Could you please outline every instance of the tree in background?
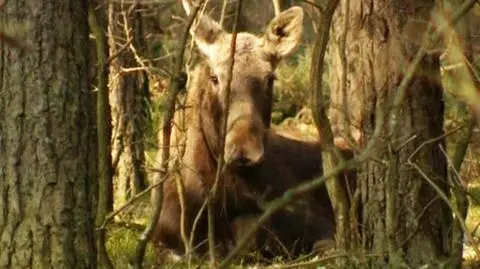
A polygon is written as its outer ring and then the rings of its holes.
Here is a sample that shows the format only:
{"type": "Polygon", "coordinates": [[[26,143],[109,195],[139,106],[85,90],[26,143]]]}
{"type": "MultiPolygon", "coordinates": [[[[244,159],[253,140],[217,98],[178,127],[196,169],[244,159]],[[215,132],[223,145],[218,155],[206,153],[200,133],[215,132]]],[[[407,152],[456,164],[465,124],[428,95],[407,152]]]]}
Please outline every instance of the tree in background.
{"type": "Polygon", "coordinates": [[[7,2],[0,13],[2,29],[16,35],[23,50],[1,43],[0,126],[0,222],[0,268],[96,268],[93,221],[95,212],[91,201],[96,191],[97,159],[93,93],[89,79],[89,49],[87,13],[87,1],[73,0],[54,1],[21,0],[7,2]]]}
{"type": "Polygon", "coordinates": [[[147,64],[142,61],[146,46],[143,41],[144,37],[140,4],[129,4],[111,1],[108,5],[108,33],[110,53],[113,57],[110,62],[109,97],[112,115],[112,158],[114,173],[114,200],[116,205],[124,203],[128,198],[144,189],[147,185],[145,167],[144,135],[148,118],[147,108],[149,91],[149,83],[147,73],[147,64]]]}

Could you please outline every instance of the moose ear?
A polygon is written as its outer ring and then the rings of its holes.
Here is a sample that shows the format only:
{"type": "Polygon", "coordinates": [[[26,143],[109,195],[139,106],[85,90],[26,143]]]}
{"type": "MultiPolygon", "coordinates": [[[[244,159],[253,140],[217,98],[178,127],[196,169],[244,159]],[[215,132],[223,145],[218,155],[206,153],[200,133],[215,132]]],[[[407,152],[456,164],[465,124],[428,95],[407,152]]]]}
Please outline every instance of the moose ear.
{"type": "Polygon", "coordinates": [[[301,42],[303,31],[303,12],[302,8],[296,6],[288,9],[282,12],[273,19],[269,24],[264,35],[264,47],[277,58],[281,58],[293,53],[301,42]]]}
{"type": "MultiPolygon", "coordinates": [[[[205,15],[200,15],[197,26],[193,25],[190,31],[191,34],[194,38],[199,50],[209,58],[213,58],[218,48],[216,44],[220,44],[219,40],[223,38],[226,34],[220,25],[207,16],[205,15]]],[[[193,5],[192,0],[183,0],[183,6],[187,14],[190,15],[193,5]]]]}

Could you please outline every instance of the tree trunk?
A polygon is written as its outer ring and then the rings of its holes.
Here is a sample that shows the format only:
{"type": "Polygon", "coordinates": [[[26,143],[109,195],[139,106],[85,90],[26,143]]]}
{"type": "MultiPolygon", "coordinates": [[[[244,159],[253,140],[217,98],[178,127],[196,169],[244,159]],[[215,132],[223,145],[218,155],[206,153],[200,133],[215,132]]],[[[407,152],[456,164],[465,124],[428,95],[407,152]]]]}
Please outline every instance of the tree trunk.
{"type": "Polygon", "coordinates": [[[372,268],[398,268],[406,263],[414,269],[428,263],[437,268],[444,255],[448,255],[448,233],[444,227],[448,224],[451,213],[425,178],[426,176],[445,192],[447,171],[446,160],[439,146],[444,147],[443,130],[443,107],[439,55],[428,55],[423,59],[413,82],[407,91],[406,99],[401,106],[400,117],[396,119],[401,127],[399,131],[390,135],[380,111],[387,113],[391,108],[389,103],[404,75],[404,71],[419,48],[434,2],[430,0],[385,1],[371,0],[354,1],[342,0],[334,20],[329,56],[332,63],[330,72],[331,102],[329,112],[335,136],[344,136],[345,132],[360,132],[362,139],[360,147],[364,146],[372,136],[376,121],[380,120],[383,127],[376,149],[376,160],[369,160],[359,167],[358,183],[362,213],[361,238],[359,244],[366,252],[385,256],[381,258],[375,257],[371,262],[372,268]],[[347,35],[345,54],[347,63],[342,62],[341,38],[346,29],[347,35]],[[349,24],[345,28],[346,5],[349,1],[349,24]],[[346,81],[341,80],[346,71],[346,81]]]}
{"type": "Polygon", "coordinates": [[[111,3],[109,9],[109,39],[110,55],[116,55],[110,66],[110,101],[112,116],[112,157],[114,173],[114,197],[115,205],[121,205],[131,196],[146,188],[146,174],[144,168],[145,160],[144,151],[145,111],[143,105],[148,97],[145,87],[148,83],[146,74],[137,61],[132,46],[136,49],[135,53],[141,53],[142,49],[136,40],[143,38],[141,31],[141,19],[136,9],[127,4],[111,3]]]}
{"type": "Polygon", "coordinates": [[[20,42],[29,48],[23,51],[1,44],[0,83],[0,264],[0,268],[96,268],[95,243],[93,237],[93,226],[94,212],[91,201],[96,189],[96,140],[93,96],[89,81],[89,49],[87,13],[87,1],[73,0],[19,0],[8,2],[0,12],[1,27],[24,37],[20,42]]]}

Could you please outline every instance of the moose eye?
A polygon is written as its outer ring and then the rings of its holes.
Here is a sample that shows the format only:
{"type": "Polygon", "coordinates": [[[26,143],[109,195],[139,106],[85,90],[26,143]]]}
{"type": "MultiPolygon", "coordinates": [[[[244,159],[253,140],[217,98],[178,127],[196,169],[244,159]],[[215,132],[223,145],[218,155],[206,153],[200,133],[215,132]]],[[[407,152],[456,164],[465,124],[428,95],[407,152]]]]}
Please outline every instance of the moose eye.
{"type": "Polygon", "coordinates": [[[211,75],[209,78],[211,82],[215,85],[218,85],[218,77],[214,75],[211,75]]]}

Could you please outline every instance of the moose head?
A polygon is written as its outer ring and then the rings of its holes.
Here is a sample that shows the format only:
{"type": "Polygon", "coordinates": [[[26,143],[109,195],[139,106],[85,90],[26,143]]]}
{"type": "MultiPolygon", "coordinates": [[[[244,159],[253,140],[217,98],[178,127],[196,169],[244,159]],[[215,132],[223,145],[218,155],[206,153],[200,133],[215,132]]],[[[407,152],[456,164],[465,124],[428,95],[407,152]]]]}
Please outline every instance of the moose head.
{"type": "MultiPolygon", "coordinates": [[[[264,34],[259,36],[244,32],[238,33],[236,43],[228,109],[229,113],[227,118],[222,114],[227,105],[224,101],[227,87],[227,73],[229,69],[232,34],[227,32],[217,23],[204,14],[198,20],[198,26],[192,28],[191,33],[198,48],[205,58],[205,67],[197,79],[197,87],[202,88],[201,93],[203,98],[197,98],[201,123],[210,151],[218,156],[220,150],[219,143],[221,122],[227,120],[227,131],[225,141],[225,163],[229,166],[239,167],[252,166],[261,163],[264,157],[267,132],[270,126],[273,93],[272,95],[276,64],[283,58],[293,53],[300,44],[303,31],[303,10],[299,7],[292,7],[279,14],[268,25],[264,34]]],[[[192,1],[183,0],[183,5],[187,15],[191,12],[193,5],[192,1]]]]}

